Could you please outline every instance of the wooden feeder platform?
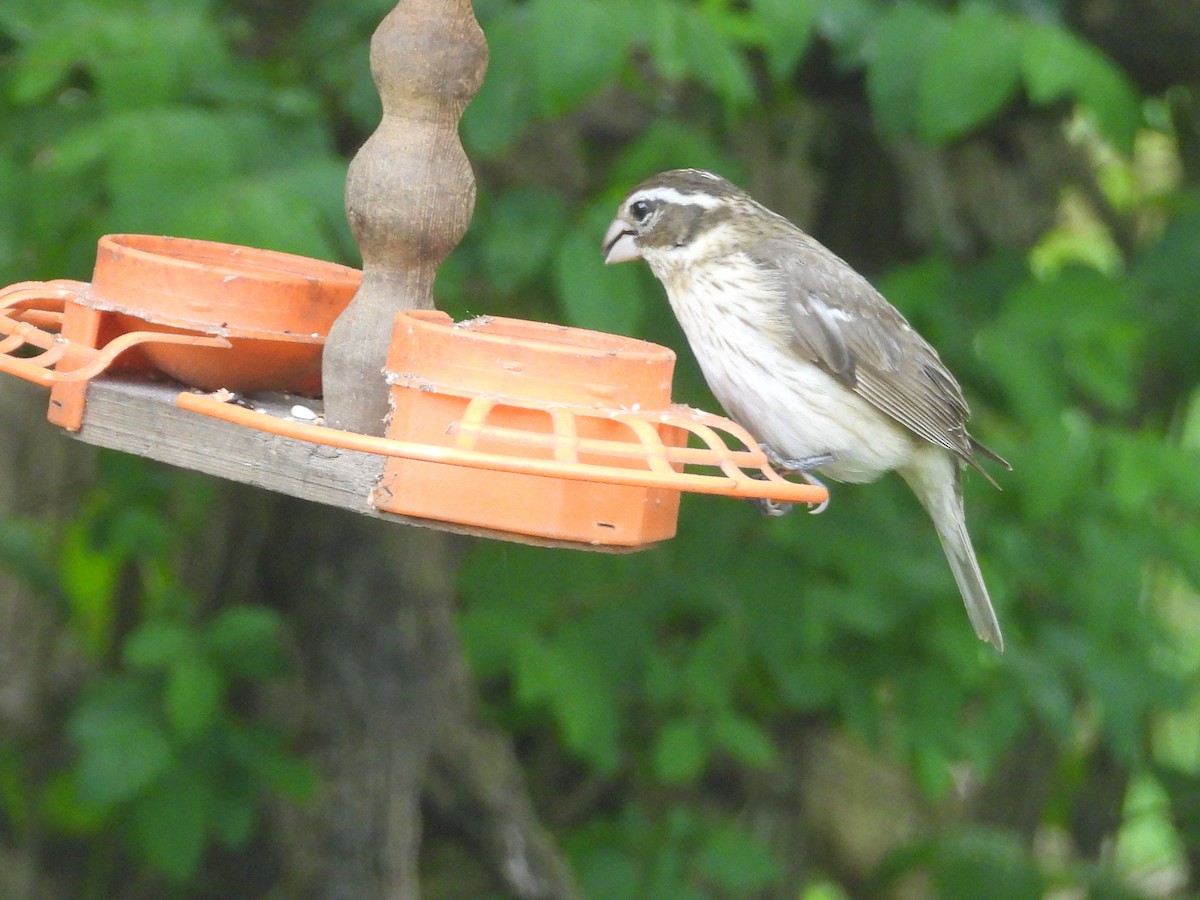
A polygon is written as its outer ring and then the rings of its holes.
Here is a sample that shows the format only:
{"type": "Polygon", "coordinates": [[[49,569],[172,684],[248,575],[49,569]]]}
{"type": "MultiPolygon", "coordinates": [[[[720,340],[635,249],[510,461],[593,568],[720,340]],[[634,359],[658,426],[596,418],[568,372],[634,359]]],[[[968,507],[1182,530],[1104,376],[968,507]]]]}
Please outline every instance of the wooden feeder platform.
{"type": "Polygon", "coordinates": [[[673,353],[641,341],[561,326],[488,316],[458,324],[436,310],[397,313],[385,376],[391,392],[389,427],[381,437],[328,426],[322,401],[297,392],[319,388],[320,330],[338,314],[325,308],[326,293],[349,298],[358,273],[318,261],[228,245],[124,235],[102,238],[94,282],[25,282],[0,291],[0,370],[51,388],[49,419],[90,443],[392,521],[545,545],[621,551],[645,547],[673,536],[681,491],[814,504],[825,501],[825,489],[778,476],[749,434],[728,419],[669,403],[673,353]],[[139,282],[135,291],[112,272],[128,255],[139,282]],[[281,311],[295,307],[303,319],[284,328],[281,311]],[[264,294],[277,321],[266,321],[257,306],[264,294]],[[169,283],[165,302],[147,285],[169,283]],[[299,293],[279,289],[279,282],[303,284],[299,293]],[[308,364],[296,364],[294,346],[302,346],[308,364]],[[249,396],[217,385],[261,389],[249,396]],[[324,324],[312,320],[312,309],[323,309],[324,324]],[[201,311],[222,321],[198,322],[201,311]]]}

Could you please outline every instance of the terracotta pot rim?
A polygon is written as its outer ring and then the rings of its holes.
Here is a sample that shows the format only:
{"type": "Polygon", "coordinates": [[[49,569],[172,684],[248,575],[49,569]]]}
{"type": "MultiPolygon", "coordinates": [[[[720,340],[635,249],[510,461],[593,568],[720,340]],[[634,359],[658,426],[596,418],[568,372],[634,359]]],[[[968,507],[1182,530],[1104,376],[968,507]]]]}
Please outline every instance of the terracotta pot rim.
{"type": "Polygon", "coordinates": [[[247,278],[258,278],[305,283],[315,281],[360,280],[362,271],[343,264],[287,252],[195,238],[135,233],[114,233],[102,236],[98,242],[99,248],[139,258],[144,261],[192,269],[199,269],[247,278]],[[195,250],[206,249],[226,256],[198,258],[186,254],[188,248],[195,250]],[[172,253],[169,248],[183,248],[183,253],[172,253]]]}
{"type": "MultiPolygon", "coordinates": [[[[565,325],[501,316],[484,315],[456,322],[441,310],[402,310],[397,315],[397,322],[408,320],[423,328],[451,338],[506,346],[543,354],[589,354],[599,357],[613,357],[650,363],[673,362],[676,354],[669,348],[639,339],[565,325]]],[[[392,338],[397,339],[398,329],[392,338]]]]}

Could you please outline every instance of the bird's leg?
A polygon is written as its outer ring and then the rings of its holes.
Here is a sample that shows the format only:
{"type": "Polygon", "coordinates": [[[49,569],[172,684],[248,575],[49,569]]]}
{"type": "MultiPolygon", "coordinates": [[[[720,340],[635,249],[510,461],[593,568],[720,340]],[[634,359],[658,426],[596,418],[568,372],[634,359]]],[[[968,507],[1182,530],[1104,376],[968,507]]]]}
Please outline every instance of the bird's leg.
{"type": "Polygon", "coordinates": [[[768,444],[760,444],[759,448],[763,451],[772,467],[781,474],[800,474],[808,483],[823,486],[820,482],[812,478],[808,473],[812,470],[828,464],[836,459],[832,453],[820,454],[808,457],[797,459],[783,457],[768,444]]]}
{"type": "MultiPolygon", "coordinates": [[[[825,485],[811,474],[811,470],[832,462],[835,458],[833,454],[821,454],[799,459],[792,459],[781,456],[774,448],[767,444],[759,444],[760,448],[764,453],[773,469],[781,475],[799,474],[806,483],[825,489],[825,485]]],[[[774,517],[783,515],[790,511],[792,504],[762,498],[754,500],[755,504],[764,515],[774,517]]],[[[826,500],[810,510],[810,514],[821,514],[827,507],[830,500],[826,500]]]]}

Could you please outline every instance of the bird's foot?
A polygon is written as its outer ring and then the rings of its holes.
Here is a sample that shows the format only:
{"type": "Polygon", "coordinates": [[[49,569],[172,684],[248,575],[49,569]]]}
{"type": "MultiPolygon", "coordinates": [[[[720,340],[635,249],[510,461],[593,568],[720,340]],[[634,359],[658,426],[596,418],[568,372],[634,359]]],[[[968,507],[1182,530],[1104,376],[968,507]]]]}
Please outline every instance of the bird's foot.
{"type": "Polygon", "coordinates": [[[779,474],[800,474],[807,479],[809,472],[834,461],[836,457],[831,453],[820,454],[802,458],[788,458],[784,457],[768,444],[759,444],[760,448],[767,457],[769,463],[779,474]]]}
{"type": "Polygon", "coordinates": [[[751,498],[750,502],[755,506],[762,515],[769,517],[777,517],[782,516],[790,512],[793,506],[793,503],[783,502],[767,498],[751,498]]]}
{"type": "MultiPolygon", "coordinates": [[[[782,475],[798,474],[806,483],[827,490],[825,484],[811,474],[812,470],[834,461],[835,455],[827,453],[798,459],[782,457],[774,448],[767,444],[759,444],[760,448],[764,453],[773,469],[782,475]]],[[[792,504],[765,499],[755,500],[756,505],[764,515],[775,517],[783,515],[790,511],[792,504]]],[[[809,510],[811,515],[823,513],[830,503],[828,498],[809,510]]]]}

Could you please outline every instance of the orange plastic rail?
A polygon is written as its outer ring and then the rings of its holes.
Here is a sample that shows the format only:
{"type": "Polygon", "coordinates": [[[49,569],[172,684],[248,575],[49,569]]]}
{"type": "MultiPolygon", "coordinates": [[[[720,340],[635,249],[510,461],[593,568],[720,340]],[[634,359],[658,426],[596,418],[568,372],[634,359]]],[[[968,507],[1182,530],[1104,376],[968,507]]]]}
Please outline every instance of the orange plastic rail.
{"type": "Polygon", "coordinates": [[[224,338],[159,332],[127,332],[97,348],[66,340],[60,335],[66,302],[78,297],[86,285],[73,281],[60,280],[45,282],[22,282],[0,290],[0,371],[46,387],[69,382],[84,383],[104,371],[116,358],[136,345],[147,343],[166,343],[227,348],[231,345],[224,338]],[[68,370],[58,370],[57,365],[68,353],[75,364],[68,370]],[[31,349],[43,351],[30,355],[31,349]]]}
{"type": "Polygon", "coordinates": [[[571,480],[665,488],[681,491],[822,505],[829,495],[821,486],[791,482],[776,473],[750,434],[730,420],[684,406],[652,411],[600,411],[508,398],[481,396],[472,399],[457,427],[455,446],[440,446],[365,435],[281,418],[226,402],[213,396],[184,392],[175,399],[179,408],[291,439],[361,452],[498,471],[564,478],[571,480]],[[488,425],[488,414],[500,406],[544,410],[555,424],[551,434],[488,425]],[[636,441],[595,440],[578,437],[578,419],[590,416],[613,418],[628,426],[636,441]],[[552,460],[474,450],[484,437],[523,447],[553,449],[552,460]],[[664,444],[659,435],[658,425],[677,427],[697,437],[704,447],[674,447],[664,444]],[[598,455],[641,463],[637,468],[581,462],[581,454],[598,455]],[[745,449],[731,449],[720,433],[725,432],[745,449]],[[712,468],[720,473],[686,471],[685,467],[712,468]]]}

